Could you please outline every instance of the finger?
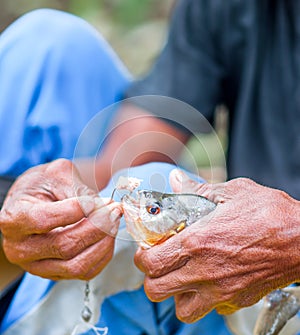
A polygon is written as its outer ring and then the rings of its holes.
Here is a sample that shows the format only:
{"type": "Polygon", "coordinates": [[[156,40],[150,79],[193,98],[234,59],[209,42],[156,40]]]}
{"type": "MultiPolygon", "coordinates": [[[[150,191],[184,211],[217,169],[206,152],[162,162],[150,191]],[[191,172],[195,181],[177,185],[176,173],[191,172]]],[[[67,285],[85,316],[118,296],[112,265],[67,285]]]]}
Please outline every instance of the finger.
{"type": "Polygon", "coordinates": [[[13,237],[17,234],[22,235],[40,234],[48,232],[52,229],[69,225],[79,221],[94,209],[95,205],[94,197],[84,196],[82,197],[65,199],[60,201],[31,204],[27,202],[21,202],[15,212],[13,211],[4,209],[1,213],[1,227],[3,233],[13,237]],[[16,222],[20,223],[18,227],[16,227],[16,222]]]}
{"type": "Polygon", "coordinates": [[[175,169],[173,170],[172,170],[169,176],[169,181],[172,188],[175,193],[192,193],[197,194],[202,184],[192,179],[180,169],[175,169]]]}
{"type": "Polygon", "coordinates": [[[85,250],[84,252],[69,260],[51,259],[42,260],[31,263],[24,266],[25,270],[35,275],[54,280],[69,279],[74,279],[89,280],[101,272],[111,259],[113,255],[114,243],[114,238],[107,236],[104,239],[94,244],[85,250]]]}
{"type": "Polygon", "coordinates": [[[170,184],[175,193],[192,193],[197,194],[203,196],[216,203],[223,202],[226,194],[225,190],[228,183],[220,183],[216,184],[200,183],[192,179],[186,174],[181,170],[175,169],[171,171],[169,179],[170,179],[170,184]]]}
{"type": "Polygon", "coordinates": [[[209,290],[202,289],[201,292],[188,292],[181,294],[175,296],[176,314],[177,318],[182,321],[187,323],[191,323],[196,321],[202,318],[207,314],[213,310],[215,306],[211,295],[209,290]]]}
{"type": "Polygon", "coordinates": [[[14,191],[18,193],[18,196],[26,195],[38,195],[44,198],[50,198],[54,200],[61,200],[74,197],[87,195],[88,196],[96,195],[95,191],[86,186],[82,181],[76,168],[71,161],[64,159],[58,159],[49,163],[36,166],[28,170],[18,178],[13,187],[14,191]]]}
{"type": "Polygon", "coordinates": [[[163,243],[159,245],[154,246],[149,249],[145,249],[139,248],[136,253],[134,259],[136,266],[149,277],[159,277],[180,268],[186,264],[189,260],[190,256],[187,250],[182,247],[181,238],[182,234],[178,234],[169,239],[163,243]]]}
{"type": "Polygon", "coordinates": [[[171,297],[175,295],[183,293],[192,289],[193,285],[186,283],[183,279],[178,277],[180,275],[172,273],[172,275],[168,275],[165,277],[155,278],[151,278],[146,276],[144,280],[144,288],[147,296],[151,301],[155,302],[159,302],[171,297]]]}
{"type": "MultiPolygon", "coordinates": [[[[27,220],[28,224],[24,227],[23,234],[42,234],[50,231],[56,228],[63,227],[73,224],[88,216],[96,209],[103,209],[111,200],[107,198],[96,198],[93,196],[80,196],[82,197],[70,198],[55,202],[35,205],[31,209],[26,212],[22,211],[21,215],[25,215],[24,221],[27,220]]],[[[109,209],[107,213],[111,213],[109,209]]],[[[120,206],[119,204],[114,206],[120,206]]]]}
{"type": "Polygon", "coordinates": [[[171,171],[169,178],[170,184],[175,193],[189,193],[196,194],[207,197],[211,193],[212,189],[216,187],[216,184],[200,183],[192,179],[186,174],[181,170],[177,169],[175,169],[171,171]]]}
{"type": "Polygon", "coordinates": [[[7,253],[8,259],[13,263],[26,263],[49,258],[54,258],[67,260],[73,258],[84,251],[88,247],[102,239],[107,235],[115,236],[120,222],[120,205],[116,203],[112,203],[93,212],[89,218],[85,218],[75,224],[62,228],[55,229],[45,234],[35,234],[27,237],[21,241],[17,239],[8,239],[4,238],[3,246],[7,253]]]}
{"type": "MultiPolygon", "coordinates": [[[[123,214],[122,205],[117,202],[113,202],[107,205],[103,205],[100,208],[96,203],[96,207],[98,209],[91,213],[88,218],[91,223],[101,231],[106,234],[113,236],[116,236],[121,218],[123,214]]],[[[109,198],[107,201],[111,201],[109,198]]]]}
{"type": "Polygon", "coordinates": [[[144,282],[145,291],[150,300],[155,301],[161,301],[170,297],[176,295],[184,293],[188,291],[196,291],[204,285],[205,281],[201,282],[201,278],[208,278],[203,276],[200,274],[199,270],[195,276],[195,265],[188,263],[181,268],[171,272],[161,277],[153,278],[146,276],[144,282]]]}

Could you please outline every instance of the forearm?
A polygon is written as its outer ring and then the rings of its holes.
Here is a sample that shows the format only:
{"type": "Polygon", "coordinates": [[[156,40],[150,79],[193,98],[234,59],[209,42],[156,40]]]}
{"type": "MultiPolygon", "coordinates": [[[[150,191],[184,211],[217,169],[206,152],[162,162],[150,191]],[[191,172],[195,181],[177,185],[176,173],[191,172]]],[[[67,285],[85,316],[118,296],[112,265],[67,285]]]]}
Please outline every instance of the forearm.
{"type": "Polygon", "coordinates": [[[181,151],[190,136],[170,124],[155,117],[149,114],[144,110],[136,106],[129,104],[124,104],[120,109],[116,118],[113,123],[113,127],[109,137],[103,149],[95,161],[92,159],[89,167],[87,162],[80,161],[76,163],[83,179],[89,186],[100,190],[105,187],[107,183],[113,174],[121,169],[144,164],[149,162],[158,161],[177,163],[181,151]]]}

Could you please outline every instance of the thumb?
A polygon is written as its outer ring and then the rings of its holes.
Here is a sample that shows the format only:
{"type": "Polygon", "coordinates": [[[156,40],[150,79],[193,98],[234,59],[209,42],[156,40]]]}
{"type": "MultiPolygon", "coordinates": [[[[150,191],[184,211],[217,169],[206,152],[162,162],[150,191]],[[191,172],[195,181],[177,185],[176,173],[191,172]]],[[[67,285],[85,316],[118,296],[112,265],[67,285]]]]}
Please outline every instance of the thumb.
{"type": "Polygon", "coordinates": [[[170,184],[172,188],[175,193],[198,193],[200,188],[202,184],[199,183],[192,179],[185,173],[181,170],[177,169],[175,169],[170,172],[169,179],[170,184]]]}

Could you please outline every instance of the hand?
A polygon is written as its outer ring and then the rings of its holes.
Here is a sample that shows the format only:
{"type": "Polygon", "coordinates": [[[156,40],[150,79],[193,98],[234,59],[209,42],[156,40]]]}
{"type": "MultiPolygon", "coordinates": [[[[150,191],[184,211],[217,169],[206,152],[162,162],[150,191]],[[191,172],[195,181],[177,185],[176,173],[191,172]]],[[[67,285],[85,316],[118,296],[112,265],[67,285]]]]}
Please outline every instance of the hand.
{"type": "Polygon", "coordinates": [[[3,237],[3,247],[9,261],[18,265],[30,273],[55,280],[60,279],[79,279],[88,280],[100,272],[112,258],[114,246],[114,238],[117,232],[120,218],[122,212],[120,204],[113,202],[109,199],[100,199],[97,194],[82,183],[77,171],[70,161],[62,159],[50,163],[38,166],[31,169],[18,178],[11,188],[2,208],[0,216],[0,227],[3,237]]]}
{"type": "Polygon", "coordinates": [[[248,179],[240,178],[225,183],[213,185],[196,183],[177,171],[171,175],[170,181],[175,192],[187,192],[200,194],[217,203],[217,208],[207,216],[161,244],[146,250],[139,249],[135,257],[136,265],[146,274],[145,281],[145,289],[149,298],[154,301],[160,301],[175,295],[177,317],[185,322],[194,322],[215,308],[221,314],[229,314],[243,307],[249,306],[255,303],[266,294],[275,289],[299,280],[300,276],[299,238],[300,234],[300,207],[299,202],[291,198],[284,192],[261,186],[248,179]]]}

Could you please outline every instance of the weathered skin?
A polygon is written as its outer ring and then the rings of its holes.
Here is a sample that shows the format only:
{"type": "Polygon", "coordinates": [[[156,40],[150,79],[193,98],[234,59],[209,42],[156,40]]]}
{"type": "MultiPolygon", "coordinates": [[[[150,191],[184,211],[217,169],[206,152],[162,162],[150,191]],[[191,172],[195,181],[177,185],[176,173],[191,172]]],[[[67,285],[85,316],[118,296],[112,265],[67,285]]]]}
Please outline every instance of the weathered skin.
{"type": "Polygon", "coordinates": [[[135,257],[136,264],[145,274],[145,289],[149,298],[154,301],[161,301],[171,296],[175,296],[176,312],[180,320],[193,323],[214,308],[221,314],[229,314],[243,307],[250,306],[267,294],[266,300],[279,301],[278,308],[269,308],[265,306],[257,323],[255,335],[276,335],[299,308],[298,288],[287,288],[271,292],[279,286],[283,287],[297,281],[297,251],[295,255],[295,267],[292,261],[293,249],[298,250],[297,235],[293,240],[292,229],[297,222],[297,203],[282,192],[261,186],[249,180],[242,178],[218,185],[200,185],[177,172],[170,181],[175,192],[200,193],[218,205],[212,215],[208,215],[180,233],[168,240],[147,250],[139,249],[135,257]],[[294,209],[292,217],[285,211],[285,207],[294,209]],[[285,227],[289,227],[289,238],[283,233],[285,227]],[[286,259],[284,255],[284,250],[288,250],[286,259]],[[269,206],[273,211],[265,211],[269,206]],[[273,223],[268,226],[265,221],[273,223]],[[269,266],[266,260],[273,264],[269,266]],[[248,195],[255,194],[255,198],[248,195]],[[226,267],[220,265],[226,263],[226,267]]]}
{"type": "Polygon", "coordinates": [[[201,196],[193,194],[170,194],[147,190],[141,190],[136,193],[136,198],[130,195],[125,195],[122,199],[122,203],[124,211],[124,217],[127,224],[127,229],[140,245],[146,248],[164,241],[171,236],[177,233],[187,226],[195,222],[215,209],[216,205],[212,202],[201,196]]]}
{"type": "Polygon", "coordinates": [[[94,277],[103,270],[113,256],[115,240],[122,211],[121,205],[108,199],[100,198],[97,192],[87,187],[82,181],[76,169],[72,163],[64,159],[60,159],[53,162],[37,166],[29,170],[19,177],[10,189],[0,213],[0,227],[2,234],[4,250],[9,261],[18,265],[28,272],[43,277],[55,280],[68,279],[77,279],[88,280],[94,277]]]}

